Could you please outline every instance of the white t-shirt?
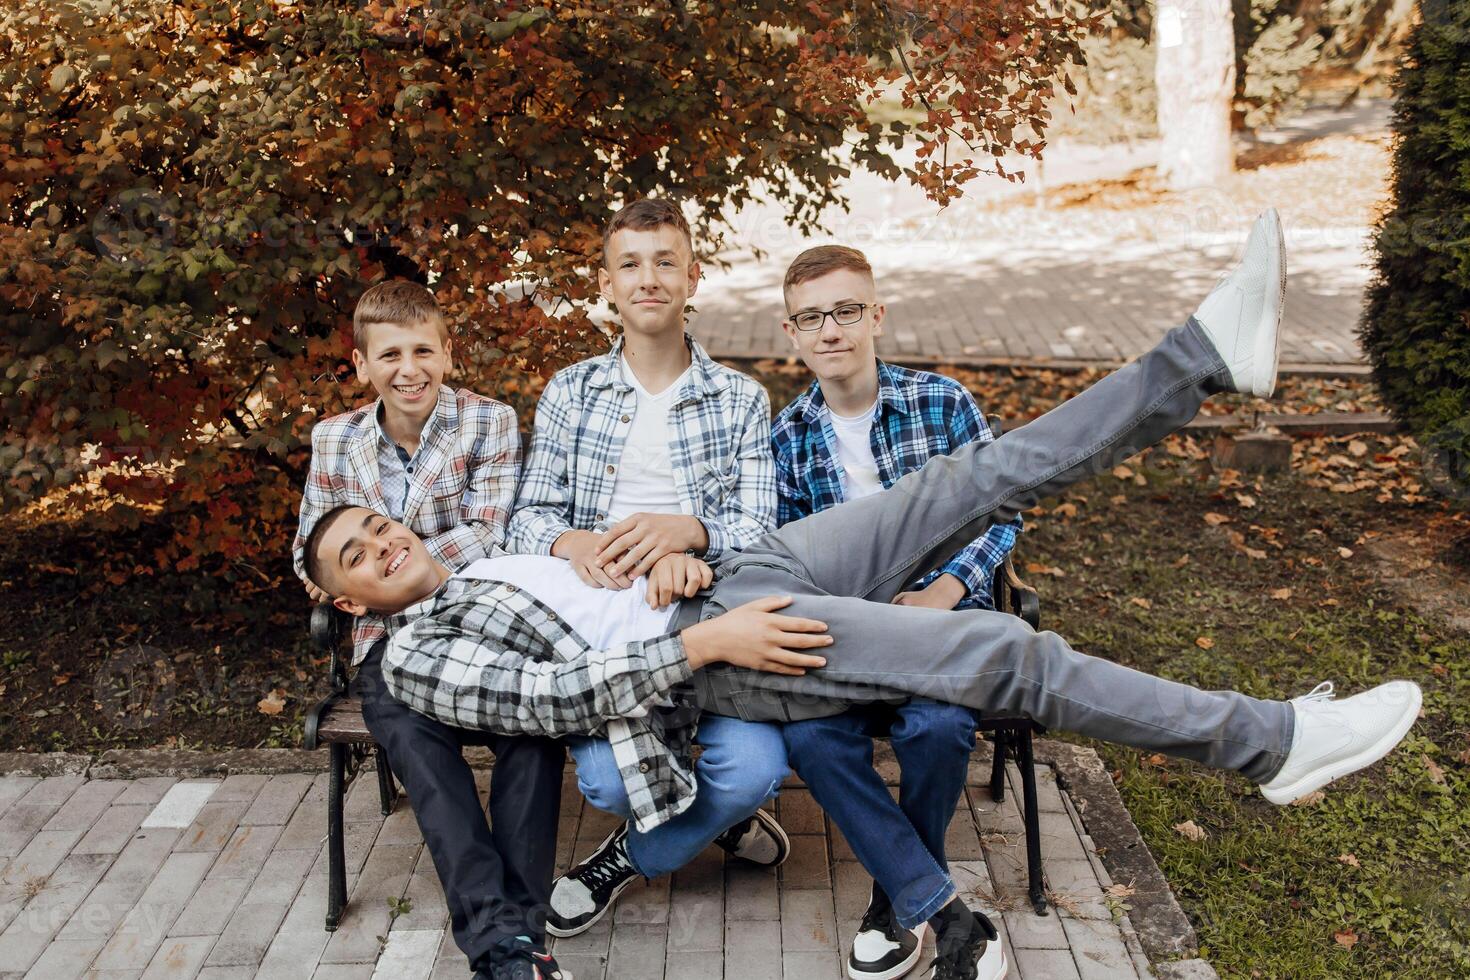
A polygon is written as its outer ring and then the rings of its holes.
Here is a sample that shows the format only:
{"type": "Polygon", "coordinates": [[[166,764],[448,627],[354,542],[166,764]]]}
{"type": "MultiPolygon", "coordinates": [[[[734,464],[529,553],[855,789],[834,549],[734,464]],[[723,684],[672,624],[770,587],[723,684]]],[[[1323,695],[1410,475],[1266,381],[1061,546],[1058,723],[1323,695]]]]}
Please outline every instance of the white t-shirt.
{"type": "Polygon", "coordinates": [[[688,370],[662,392],[653,395],[644,388],[624,359],[619,358],[623,379],[635,389],[636,403],[618,467],[606,521],[609,526],[637,512],[676,514],[683,512],[676,485],[670,451],[671,438],[669,412],[677,392],[689,374],[688,370]]]}
{"type": "Polygon", "coordinates": [[[524,590],[549,607],[595,649],[606,649],[624,643],[655,638],[668,633],[679,605],[677,601],[662,610],[651,609],[646,602],[647,577],[640,577],[626,590],[597,589],[587,585],[579,579],[568,561],[548,556],[528,555],[503,555],[476,560],[457,573],[455,577],[503,582],[524,590]]]}
{"type": "Polygon", "coordinates": [[[841,469],[845,499],[850,501],[873,494],[883,489],[876,462],[871,447],[871,431],[878,405],[875,399],[874,404],[856,417],[844,417],[828,409],[836,444],[836,461],[841,469]]]}

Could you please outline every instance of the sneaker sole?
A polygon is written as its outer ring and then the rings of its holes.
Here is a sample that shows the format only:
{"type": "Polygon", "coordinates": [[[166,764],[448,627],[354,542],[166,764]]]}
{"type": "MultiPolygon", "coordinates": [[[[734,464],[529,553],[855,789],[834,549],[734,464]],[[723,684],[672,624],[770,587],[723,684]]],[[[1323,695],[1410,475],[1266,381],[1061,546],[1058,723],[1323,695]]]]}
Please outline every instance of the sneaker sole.
{"type": "MultiPolygon", "coordinates": [[[[619,896],[638,879],[638,875],[634,875],[615,888],[607,902],[600,911],[584,924],[570,929],[563,929],[556,927],[548,920],[545,925],[545,929],[548,934],[557,938],[568,938],[576,936],[592,928],[615,904],[619,896]]],[[[595,854],[601,852],[619,831],[615,830],[592,852],[595,854]]]]}
{"type": "Polygon", "coordinates": [[[907,959],[885,971],[872,972],[856,970],[849,959],[846,965],[846,975],[852,980],[893,980],[906,976],[916,966],[924,951],[924,944],[929,927],[927,922],[921,924],[916,931],[918,940],[914,950],[907,959]]]}
{"type": "Polygon", "coordinates": [[[1260,789],[1264,798],[1277,805],[1286,805],[1327,785],[1337,779],[1372,765],[1388,754],[1406,735],[1417,719],[1422,705],[1422,690],[1416,685],[1412,685],[1412,701],[1397,724],[1379,740],[1355,755],[1308,774],[1288,786],[1267,790],[1264,786],[1260,789]]]}
{"type": "Polygon", "coordinates": [[[1270,270],[1275,276],[1277,288],[1273,303],[1269,297],[1264,311],[1253,354],[1254,374],[1252,394],[1258,397],[1269,397],[1274,391],[1278,371],[1281,337],[1281,322],[1283,314],[1286,273],[1284,234],[1279,215],[1275,208],[1269,208],[1265,213],[1276,238],[1277,248],[1274,254],[1274,268],[1270,270]],[[1269,363],[1269,369],[1264,371],[1260,367],[1269,363]]]}
{"type": "Polygon", "coordinates": [[[759,809],[754,814],[755,818],[777,842],[778,854],[775,860],[769,863],[754,861],[747,858],[737,858],[757,867],[778,867],[786,861],[792,851],[789,837],[780,824],[769,812],[763,809],[759,809]]]}

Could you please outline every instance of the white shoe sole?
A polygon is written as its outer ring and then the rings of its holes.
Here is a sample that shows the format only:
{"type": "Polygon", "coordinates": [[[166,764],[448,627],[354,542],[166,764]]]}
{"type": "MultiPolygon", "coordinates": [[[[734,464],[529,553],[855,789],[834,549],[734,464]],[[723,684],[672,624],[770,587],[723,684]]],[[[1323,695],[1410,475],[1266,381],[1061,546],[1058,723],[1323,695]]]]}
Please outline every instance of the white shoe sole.
{"type": "Polygon", "coordinates": [[[1330,765],[1310,772],[1287,786],[1268,789],[1263,785],[1261,791],[1266,800],[1279,805],[1286,805],[1323,787],[1337,779],[1372,765],[1388,754],[1405,736],[1418,718],[1422,703],[1422,690],[1416,685],[1411,685],[1412,699],[1399,721],[1380,739],[1360,752],[1330,765]]]}
{"type": "Polygon", "coordinates": [[[855,971],[849,959],[846,965],[846,975],[852,980],[897,980],[912,971],[923,954],[924,941],[929,928],[928,923],[922,923],[916,931],[918,941],[914,950],[908,958],[886,971],[880,972],[869,972],[855,971]]]}
{"type": "Polygon", "coordinates": [[[1261,326],[1258,330],[1253,358],[1252,394],[1258,397],[1269,397],[1274,391],[1278,370],[1286,277],[1284,234],[1279,214],[1274,207],[1265,212],[1269,230],[1275,234],[1277,247],[1268,274],[1277,281],[1274,295],[1268,294],[1263,312],[1261,326]]]}

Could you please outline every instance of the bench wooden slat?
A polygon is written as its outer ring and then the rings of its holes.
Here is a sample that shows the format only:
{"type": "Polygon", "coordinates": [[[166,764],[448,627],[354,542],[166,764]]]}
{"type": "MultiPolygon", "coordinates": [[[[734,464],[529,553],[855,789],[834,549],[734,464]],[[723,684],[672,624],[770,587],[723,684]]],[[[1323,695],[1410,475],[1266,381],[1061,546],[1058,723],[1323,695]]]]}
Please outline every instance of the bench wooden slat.
{"type": "Polygon", "coordinates": [[[344,698],[331,704],[323,714],[318,729],[318,738],[323,742],[330,743],[353,742],[371,742],[372,738],[362,717],[362,708],[360,700],[355,698],[344,698]]]}

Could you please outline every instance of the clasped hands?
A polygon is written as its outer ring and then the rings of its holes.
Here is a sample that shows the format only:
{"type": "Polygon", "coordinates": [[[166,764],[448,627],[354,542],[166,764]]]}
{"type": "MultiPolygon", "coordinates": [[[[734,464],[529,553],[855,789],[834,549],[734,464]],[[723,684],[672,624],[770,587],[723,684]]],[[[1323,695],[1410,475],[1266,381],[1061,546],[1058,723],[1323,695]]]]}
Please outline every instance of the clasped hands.
{"type": "Polygon", "coordinates": [[[703,551],[708,545],[708,536],[702,523],[689,515],[635,513],[603,533],[581,530],[565,531],[553,544],[552,555],[569,560],[574,571],[584,583],[597,588],[627,589],[638,576],[648,575],[647,600],[651,608],[662,608],[679,598],[689,598],[713,582],[713,572],[709,565],[688,552],[703,551]]]}

